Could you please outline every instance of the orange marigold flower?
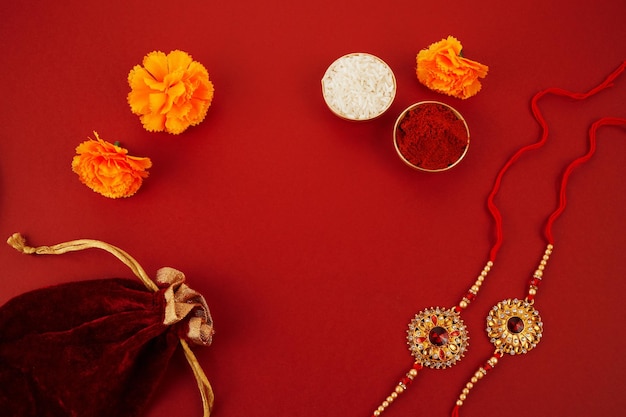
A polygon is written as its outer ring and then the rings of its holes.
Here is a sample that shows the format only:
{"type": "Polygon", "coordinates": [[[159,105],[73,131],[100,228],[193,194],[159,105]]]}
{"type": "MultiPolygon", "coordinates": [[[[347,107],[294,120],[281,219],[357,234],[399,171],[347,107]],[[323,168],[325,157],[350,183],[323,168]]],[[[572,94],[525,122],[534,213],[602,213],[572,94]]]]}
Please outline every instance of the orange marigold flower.
{"type": "Polygon", "coordinates": [[[417,56],[417,76],[420,82],[432,90],[458,98],[465,99],[475,95],[481,88],[479,78],[483,78],[487,75],[488,67],[475,61],[462,57],[462,44],[452,36],[448,36],[447,38],[432,44],[426,49],[421,50],[417,56]]]}
{"type": "Polygon", "coordinates": [[[204,66],[195,60],[187,53],[179,50],[174,50],[168,54],[158,51],[154,51],[146,55],[143,60],[143,66],[137,65],[131,70],[128,76],[128,81],[131,91],[127,97],[132,113],[139,115],[145,129],[149,131],[166,131],[173,134],[180,134],[190,126],[194,126],[202,122],[212,101],[214,93],[214,87],[204,66]]]}
{"type": "Polygon", "coordinates": [[[77,154],[72,161],[72,170],[78,175],[81,182],[102,195],[111,198],[129,197],[136,193],[142,184],[144,178],[148,177],[147,169],[153,165],[148,157],[136,157],[127,155],[128,151],[121,147],[110,143],[99,138],[95,131],[96,140],[90,139],[80,144],[76,149],[77,154]]]}

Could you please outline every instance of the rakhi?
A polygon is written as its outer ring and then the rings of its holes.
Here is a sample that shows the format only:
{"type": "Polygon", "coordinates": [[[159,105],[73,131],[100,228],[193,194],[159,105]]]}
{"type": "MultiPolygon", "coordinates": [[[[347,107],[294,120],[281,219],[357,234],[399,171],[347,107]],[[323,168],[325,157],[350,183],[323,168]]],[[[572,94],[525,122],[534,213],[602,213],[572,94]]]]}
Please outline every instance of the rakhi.
{"type": "MultiPolygon", "coordinates": [[[[509,169],[525,152],[543,147],[548,138],[548,126],[537,104],[538,100],[548,94],[563,96],[578,100],[585,99],[611,86],[613,81],[626,69],[626,60],[598,86],[585,93],[577,93],[557,88],[550,88],[536,93],[531,100],[532,114],[541,127],[542,133],[539,141],[523,147],[513,154],[500,170],[487,199],[487,206],[495,225],[495,241],[490,249],[488,261],[472,285],[456,306],[449,308],[433,307],[425,309],[415,315],[408,325],[407,342],[410,351],[415,360],[413,365],[392,391],[373,413],[373,417],[378,417],[404,392],[423,368],[444,369],[455,365],[464,355],[468,347],[468,331],[460,315],[476,297],[492,267],[503,242],[502,215],[493,201],[500,188],[503,176],[509,169]]],[[[464,388],[453,410],[453,416],[458,416],[459,410],[474,384],[493,368],[504,354],[524,354],[536,346],[542,336],[543,325],[538,312],[533,307],[535,296],[548,260],[553,249],[552,225],[564,210],[566,202],[565,187],[572,170],[590,158],[595,151],[596,131],[601,126],[626,124],[626,119],[614,118],[604,118],[593,124],[590,130],[590,149],[587,154],[573,161],[564,172],[561,185],[559,207],[549,216],[545,230],[545,236],[548,244],[538,267],[529,283],[528,293],[524,300],[510,299],[502,301],[493,307],[487,318],[487,334],[496,347],[495,352],[485,365],[478,370],[464,388]]]]}
{"type": "MultiPolygon", "coordinates": [[[[537,346],[542,337],[543,323],[538,311],[534,306],[535,299],[545,268],[554,248],[553,226],[555,222],[564,211],[567,203],[566,189],[569,178],[574,169],[591,159],[596,150],[597,142],[597,131],[600,127],[626,125],[626,118],[604,117],[593,123],[589,129],[588,138],[589,144],[588,151],[568,164],[562,174],[559,190],[559,202],[556,209],[548,216],[544,230],[544,237],[547,243],[544,253],[528,284],[527,294],[524,299],[505,299],[493,306],[486,318],[486,333],[495,348],[493,355],[475,373],[467,383],[459,396],[451,416],[458,417],[460,409],[474,385],[496,366],[499,360],[506,355],[514,356],[527,353],[537,346]]],[[[545,90],[535,95],[531,103],[533,114],[542,129],[541,140],[536,143],[519,149],[508,161],[497,176],[496,183],[488,201],[489,209],[498,225],[497,229],[501,231],[501,216],[493,201],[503,176],[517,158],[527,151],[539,148],[546,143],[548,136],[548,127],[537,105],[537,100],[547,94],[552,94],[577,99],[584,99],[612,85],[612,81],[626,68],[626,61],[601,84],[587,93],[577,93],[555,88],[545,90]]]]}

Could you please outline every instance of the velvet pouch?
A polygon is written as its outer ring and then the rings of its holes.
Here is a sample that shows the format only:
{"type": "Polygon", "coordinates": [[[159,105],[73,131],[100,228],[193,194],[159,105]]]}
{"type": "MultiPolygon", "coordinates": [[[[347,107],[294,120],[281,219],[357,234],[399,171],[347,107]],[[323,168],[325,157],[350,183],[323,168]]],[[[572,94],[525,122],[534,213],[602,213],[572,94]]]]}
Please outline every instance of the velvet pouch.
{"type": "Polygon", "coordinates": [[[185,275],[173,268],[162,268],[157,272],[155,282],[150,279],[136,261],[119,248],[98,241],[80,240],[49,247],[29,248],[21,236],[16,234],[9,239],[9,244],[23,253],[42,254],[57,254],[89,248],[99,248],[110,252],[129,266],[140,280],[117,278],[75,282],[36,290],[13,298],[0,308],[0,415],[20,417],[83,417],[140,416],[162,378],[167,364],[180,344],[194,372],[201,393],[205,417],[210,415],[214,398],[210,385],[188,343],[207,346],[212,342],[213,322],[204,298],[185,284],[185,275]]]}

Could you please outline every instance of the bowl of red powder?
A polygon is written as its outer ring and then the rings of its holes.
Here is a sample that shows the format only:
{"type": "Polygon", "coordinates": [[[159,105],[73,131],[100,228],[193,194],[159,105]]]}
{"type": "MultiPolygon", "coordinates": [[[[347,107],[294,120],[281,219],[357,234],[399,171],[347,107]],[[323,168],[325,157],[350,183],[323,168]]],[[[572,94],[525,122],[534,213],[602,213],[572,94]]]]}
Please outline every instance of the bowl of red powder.
{"type": "Polygon", "coordinates": [[[430,172],[438,172],[448,170],[455,166],[463,159],[469,148],[469,129],[465,120],[457,110],[446,104],[435,101],[423,101],[412,105],[402,112],[396,121],[393,134],[396,151],[402,160],[408,165],[418,170],[430,172]]]}

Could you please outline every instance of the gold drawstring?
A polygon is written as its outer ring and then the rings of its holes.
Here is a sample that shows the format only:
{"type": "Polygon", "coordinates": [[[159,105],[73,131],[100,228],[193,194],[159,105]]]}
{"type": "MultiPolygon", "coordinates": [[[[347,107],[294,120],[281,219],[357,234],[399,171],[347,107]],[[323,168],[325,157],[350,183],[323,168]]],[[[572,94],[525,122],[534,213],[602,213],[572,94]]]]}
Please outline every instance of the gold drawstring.
{"type": "MultiPolygon", "coordinates": [[[[127,253],[119,248],[101,241],[88,239],[83,239],[71,241],[50,246],[46,246],[32,247],[27,245],[26,240],[21,234],[15,232],[7,241],[8,244],[18,251],[25,254],[50,255],[56,255],[93,248],[101,249],[113,255],[129,267],[136,277],[145,285],[148,290],[155,292],[160,288],[152,281],[138,262],[127,253]]],[[[186,358],[193,371],[202,398],[203,410],[203,417],[209,417],[213,408],[214,400],[214,394],[211,386],[201,366],[186,340],[181,337],[180,342],[186,358]]]]}

